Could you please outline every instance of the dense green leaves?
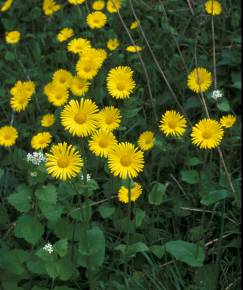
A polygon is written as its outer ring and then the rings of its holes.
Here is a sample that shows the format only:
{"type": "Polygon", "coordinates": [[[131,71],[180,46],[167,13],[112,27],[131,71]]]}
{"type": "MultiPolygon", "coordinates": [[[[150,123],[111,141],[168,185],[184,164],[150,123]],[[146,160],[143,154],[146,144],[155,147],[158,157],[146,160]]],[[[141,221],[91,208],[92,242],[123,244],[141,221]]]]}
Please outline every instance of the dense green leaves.
{"type": "Polygon", "coordinates": [[[27,212],[30,210],[31,206],[31,202],[32,192],[30,188],[23,184],[17,187],[14,193],[11,194],[8,198],[8,202],[18,210],[18,211],[23,212],[27,212]]]}
{"type": "Polygon", "coordinates": [[[150,192],[148,197],[149,201],[150,204],[155,205],[160,205],[162,202],[165,195],[166,187],[164,184],[157,182],[153,185],[151,192],[150,192]]]}

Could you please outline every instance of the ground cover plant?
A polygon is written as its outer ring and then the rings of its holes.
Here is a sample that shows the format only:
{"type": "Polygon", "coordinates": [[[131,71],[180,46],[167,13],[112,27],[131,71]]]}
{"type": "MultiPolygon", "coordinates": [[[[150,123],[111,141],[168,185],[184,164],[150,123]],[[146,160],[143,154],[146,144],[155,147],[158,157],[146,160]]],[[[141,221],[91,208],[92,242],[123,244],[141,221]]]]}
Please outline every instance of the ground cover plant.
{"type": "Polygon", "coordinates": [[[145,0],[7,0],[0,2],[1,37],[0,42],[0,104],[1,108],[0,135],[0,288],[4,290],[30,290],[126,289],[195,290],[240,289],[240,135],[241,120],[240,101],[241,88],[240,71],[240,1],[145,0]]]}

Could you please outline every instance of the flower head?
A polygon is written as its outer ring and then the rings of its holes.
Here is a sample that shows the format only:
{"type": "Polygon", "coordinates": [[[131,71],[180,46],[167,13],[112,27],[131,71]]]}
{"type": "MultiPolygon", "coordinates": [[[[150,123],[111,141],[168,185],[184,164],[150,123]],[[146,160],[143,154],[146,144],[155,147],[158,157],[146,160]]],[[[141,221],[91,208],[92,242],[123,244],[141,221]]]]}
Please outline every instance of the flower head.
{"type": "Polygon", "coordinates": [[[46,114],[42,116],[41,121],[41,126],[44,127],[50,127],[54,124],[55,120],[55,116],[52,114],[46,114]]]}
{"type": "Polygon", "coordinates": [[[27,161],[27,162],[31,162],[32,164],[37,165],[41,164],[41,163],[46,161],[45,155],[41,152],[35,152],[31,153],[33,154],[29,153],[26,155],[27,161]]]}
{"type": "Polygon", "coordinates": [[[214,90],[211,96],[215,101],[218,99],[223,97],[223,94],[221,90],[214,90]]]}
{"type": "Polygon", "coordinates": [[[98,125],[101,129],[106,130],[112,131],[118,128],[120,124],[121,120],[121,117],[120,110],[112,106],[106,106],[108,107],[104,107],[97,115],[98,125]]]}
{"type": "Polygon", "coordinates": [[[43,5],[42,7],[45,15],[48,16],[52,15],[52,14],[61,9],[61,5],[57,4],[56,3],[54,0],[43,0],[43,5]]]}
{"type": "Polygon", "coordinates": [[[118,48],[119,44],[119,42],[117,38],[113,38],[115,39],[109,39],[107,43],[107,48],[112,51],[116,50],[118,48]]]}
{"type": "Polygon", "coordinates": [[[93,2],[92,7],[93,10],[99,10],[97,11],[102,10],[103,10],[105,6],[105,2],[101,0],[96,0],[98,1],[93,2]]]}
{"type": "Polygon", "coordinates": [[[52,244],[48,243],[43,247],[43,250],[49,252],[47,253],[52,254],[54,250],[53,251],[53,247],[52,244]]]}
{"type": "Polygon", "coordinates": [[[169,111],[167,111],[163,114],[160,123],[161,121],[161,123],[159,127],[162,132],[167,136],[171,135],[174,136],[181,136],[184,134],[186,127],[186,121],[185,117],[181,115],[177,112],[173,110],[169,111]]]}
{"type": "Polygon", "coordinates": [[[87,0],[68,0],[69,3],[73,5],[77,5],[82,4],[87,0]]]}
{"type": "Polygon", "coordinates": [[[18,137],[18,132],[15,127],[11,126],[4,126],[0,128],[0,146],[9,147],[14,145],[15,144],[18,137]]]}
{"type": "MultiPolygon", "coordinates": [[[[131,188],[130,191],[130,198],[131,202],[135,202],[139,197],[142,193],[142,188],[140,184],[136,182],[135,182],[131,188]]],[[[118,198],[120,202],[127,203],[129,202],[129,189],[125,186],[121,186],[121,187],[118,192],[118,198]]]]}
{"type": "Polygon", "coordinates": [[[46,161],[45,165],[48,173],[49,174],[58,179],[60,179],[64,181],[71,178],[76,176],[80,171],[83,165],[83,161],[78,151],[76,151],[74,147],[72,145],[68,145],[65,141],[64,143],[58,143],[57,145],[53,145],[51,148],[50,153],[46,153],[46,161]]]}
{"type": "Polygon", "coordinates": [[[3,6],[1,8],[1,12],[5,12],[6,11],[11,7],[14,0],[6,0],[3,4],[3,6]]]}
{"type": "Polygon", "coordinates": [[[137,148],[132,144],[127,142],[122,142],[112,148],[108,155],[108,166],[114,176],[118,176],[123,179],[136,177],[143,169],[144,165],[144,156],[142,151],[137,148]]]}
{"type": "Polygon", "coordinates": [[[205,118],[197,123],[197,124],[193,126],[191,135],[192,143],[202,149],[212,149],[218,147],[223,137],[224,133],[223,129],[219,122],[215,121],[217,120],[207,119],[205,118]]]}
{"type": "Polygon", "coordinates": [[[70,88],[73,95],[81,97],[82,96],[86,94],[89,88],[90,84],[90,82],[89,81],[85,79],[81,79],[81,78],[77,76],[72,79],[72,80],[70,88]]]}
{"type": "Polygon", "coordinates": [[[76,54],[81,54],[86,50],[91,48],[91,44],[90,41],[84,38],[74,38],[68,43],[67,48],[68,51],[73,53],[76,54]]]}
{"type": "Polygon", "coordinates": [[[99,11],[97,11],[89,13],[86,19],[87,25],[92,29],[99,29],[105,26],[106,22],[107,22],[107,18],[105,14],[103,12],[99,11]]]}
{"type": "Polygon", "coordinates": [[[119,66],[110,70],[107,77],[107,89],[111,96],[117,99],[121,99],[128,98],[130,95],[134,90],[135,86],[135,82],[133,79],[133,72],[130,67],[126,66],[119,66]]]}
{"type": "Polygon", "coordinates": [[[19,31],[9,31],[11,32],[6,32],[5,37],[5,39],[6,43],[11,44],[15,44],[19,42],[20,40],[21,35],[19,31]]]}
{"type": "Polygon", "coordinates": [[[135,45],[131,45],[127,47],[126,50],[127,51],[133,53],[140,52],[143,48],[140,46],[135,45]]]}
{"type": "Polygon", "coordinates": [[[48,132],[42,132],[33,136],[31,140],[31,147],[36,150],[43,149],[47,147],[48,147],[51,142],[52,138],[52,135],[48,132]]]}
{"type": "Polygon", "coordinates": [[[216,15],[220,15],[222,11],[221,3],[219,1],[215,0],[208,0],[210,1],[206,1],[205,5],[205,9],[208,14],[216,16],[216,15]]]}
{"type": "Polygon", "coordinates": [[[64,69],[60,69],[55,72],[54,71],[53,78],[53,83],[55,86],[59,86],[65,89],[65,88],[69,88],[70,85],[73,77],[72,78],[72,74],[68,71],[64,69]]]}
{"type": "Polygon", "coordinates": [[[111,13],[117,13],[121,7],[121,0],[109,0],[107,1],[107,5],[106,7],[108,12],[111,13]]]}
{"type": "Polygon", "coordinates": [[[81,98],[80,101],[72,100],[66,105],[61,113],[61,122],[65,129],[69,131],[71,135],[81,137],[85,137],[91,134],[96,130],[97,126],[97,118],[98,108],[93,101],[89,99],[85,99],[81,98]]]}
{"type": "Polygon", "coordinates": [[[236,117],[234,115],[230,114],[227,115],[222,117],[221,116],[220,122],[222,127],[228,128],[232,127],[235,123],[236,121],[236,117]]]}
{"type": "Polygon", "coordinates": [[[138,142],[138,146],[139,146],[141,150],[146,151],[150,150],[154,145],[155,140],[154,135],[154,133],[150,131],[146,131],[142,133],[139,137],[138,142]]]}
{"type": "Polygon", "coordinates": [[[197,67],[199,68],[195,68],[188,76],[187,83],[189,89],[197,93],[207,91],[212,84],[212,77],[210,72],[208,72],[205,68],[197,67]]]}
{"type": "Polygon", "coordinates": [[[138,26],[139,22],[137,21],[135,21],[131,23],[130,28],[132,30],[136,29],[138,26]]]}
{"type": "Polygon", "coordinates": [[[59,42],[63,42],[70,38],[74,35],[74,32],[72,28],[64,28],[58,33],[57,38],[57,39],[59,42]]]}
{"type": "Polygon", "coordinates": [[[35,84],[31,81],[21,82],[23,81],[17,81],[15,85],[10,89],[10,93],[12,96],[10,100],[10,104],[12,109],[17,112],[19,112],[25,109],[29,102],[31,98],[35,91],[35,84]]]}
{"type": "Polygon", "coordinates": [[[64,105],[67,102],[69,94],[67,88],[62,87],[58,86],[55,86],[53,82],[50,83],[45,86],[45,87],[44,91],[48,98],[48,101],[52,104],[57,107],[64,105]]]}
{"type": "Polygon", "coordinates": [[[90,151],[94,153],[96,156],[107,157],[109,152],[113,146],[117,144],[117,141],[115,137],[112,132],[105,130],[99,130],[94,132],[89,141],[89,147],[90,151]]]}

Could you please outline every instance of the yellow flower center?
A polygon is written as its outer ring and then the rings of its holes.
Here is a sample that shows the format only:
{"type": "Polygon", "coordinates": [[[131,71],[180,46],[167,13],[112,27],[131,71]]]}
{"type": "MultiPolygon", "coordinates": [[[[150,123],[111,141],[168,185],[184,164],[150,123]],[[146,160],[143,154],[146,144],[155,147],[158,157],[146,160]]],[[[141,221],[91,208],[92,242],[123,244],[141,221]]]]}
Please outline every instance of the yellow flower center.
{"type": "Polygon", "coordinates": [[[69,159],[66,157],[60,157],[57,161],[58,168],[59,167],[64,168],[68,167],[69,163],[69,159]]]}
{"type": "Polygon", "coordinates": [[[4,138],[7,140],[9,140],[11,138],[10,134],[5,134],[4,138]]]}
{"type": "Polygon", "coordinates": [[[132,161],[131,157],[128,155],[123,155],[120,159],[121,166],[122,165],[126,167],[131,165],[132,161]]]}
{"type": "Polygon", "coordinates": [[[24,104],[25,100],[26,102],[26,98],[23,96],[19,98],[18,100],[19,104],[22,104],[20,105],[24,104]]]}
{"type": "Polygon", "coordinates": [[[91,66],[90,65],[86,65],[84,68],[84,71],[88,73],[89,72],[91,71],[91,66]]]}
{"type": "Polygon", "coordinates": [[[61,77],[60,79],[60,83],[62,83],[62,84],[66,82],[66,78],[65,77],[61,77]]]}
{"type": "Polygon", "coordinates": [[[102,148],[106,148],[108,145],[108,144],[107,140],[103,139],[101,139],[98,144],[100,144],[98,145],[102,148]]]}
{"type": "Polygon", "coordinates": [[[87,115],[83,113],[80,112],[78,113],[74,116],[74,120],[79,124],[81,124],[85,123],[87,119],[87,115]]]}
{"type": "Polygon", "coordinates": [[[202,132],[202,137],[205,139],[210,139],[212,136],[212,132],[211,132],[207,130],[207,131],[202,132]]]}
{"type": "Polygon", "coordinates": [[[150,144],[152,142],[152,138],[149,138],[149,137],[145,140],[145,144],[150,144]]]}
{"type": "Polygon", "coordinates": [[[125,84],[122,82],[118,82],[117,84],[117,88],[119,91],[123,91],[125,88],[125,84]]]}
{"type": "Polygon", "coordinates": [[[40,138],[39,140],[39,144],[43,144],[47,142],[46,141],[44,138],[40,138]]]}
{"type": "Polygon", "coordinates": [[[106,124],[108,124],[108,125],[112,123],[113,123],[114,120],[113,116],[107,116],[105,120],[106,124]]]}
{"type": "Polygon", "coordinates": [[[173,121],[169,121],[168,123],[168,127],[171,129],[175,129],[177,126],[177,122],[173,121]]]}
{"type": "Polygon", "coordinates": [[[54,97],[58,100],[62,99],[62,96],[61,95],[57,95],[54,97]]]}

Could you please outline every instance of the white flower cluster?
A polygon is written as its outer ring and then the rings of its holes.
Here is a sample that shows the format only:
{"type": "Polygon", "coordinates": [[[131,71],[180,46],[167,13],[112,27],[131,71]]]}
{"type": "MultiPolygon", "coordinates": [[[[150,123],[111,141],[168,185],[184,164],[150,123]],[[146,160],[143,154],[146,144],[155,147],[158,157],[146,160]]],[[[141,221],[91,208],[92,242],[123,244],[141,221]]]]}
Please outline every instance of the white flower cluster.
{"type": "Polygon", "coordinates": [[[53,248],[52,244],[48,243],[43,247],[43,250],[47,251],[50,255],[54,250],[53,249],[53,248]]]}
{"type": "MultiPolygon", "coordinates": [[[[87,180],[88,182],[91,178],[91,174],[87,174],[87,180]]],[[[81,180],[84,180],[84,175],[82,173],[80,174],[81,180]]]]}
{"type": "Polygon", "coordinates": [[[218,90],[214,90],[212,93],[211,97],[216,101],[217,99],[223,97],[223,95],[222,91],[218,90]]]}
{"type": "Polygon", "coordinates": [[[41,152],[34,152],[31,154],[32,153],[28,153],[26,157],[27,157],[27,161],[30,162],[35,165],[39,165],[40,163],[45,162],[46,159],[43,153],[41,152]]]}

